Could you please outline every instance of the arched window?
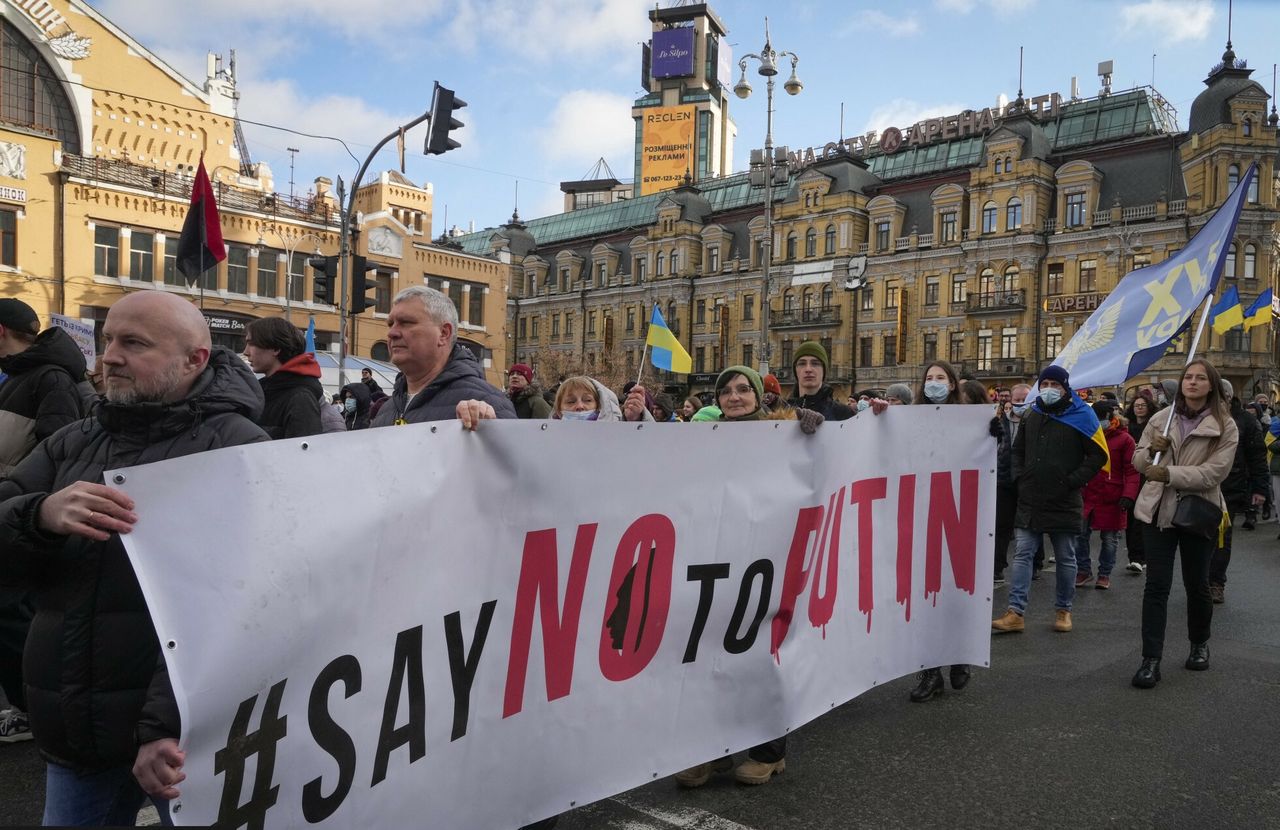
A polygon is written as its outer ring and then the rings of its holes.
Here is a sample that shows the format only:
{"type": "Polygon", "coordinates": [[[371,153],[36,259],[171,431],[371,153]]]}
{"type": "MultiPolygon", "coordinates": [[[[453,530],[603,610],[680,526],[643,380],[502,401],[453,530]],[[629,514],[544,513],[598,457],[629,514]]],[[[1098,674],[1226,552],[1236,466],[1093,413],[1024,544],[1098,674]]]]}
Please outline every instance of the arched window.
{"type": "Polygon", "coordinates": [[[665,255],[660,252],[656,254],[655,265],[655,276],[662,276],[664,273],[665,255]]]}
{"type": "Polygon", "coordinates": [[[1245,118],[1242,123],[1242,135],[1245,137],[1251,137],[1253,132],[1252,127],[1252,122],[1250,118],[1245,118]]]}
{"type": "Polygon", "coordinates": [[[994,164],[994,170],[995,174],[1001,174],[1003,167],[1003,162],[1001,158],[997,157],[994,164]]]}
{"type": "Polygon", "coordinates": [[[390,360],[388,344],[384,341],[379,341],[372,345],[370,354],[372,359],[386,362],[390,360]]]}
{"type": "Polygon", "coordinates": [[[1259,174],[1255,174],[1250,181],[1246,196],[1246,201],[1255,205],[1258,201],[1259,174]]]}
{"type": "Polygon", "coordinates": [[[831,255],[836,253],[836,231],[834,225],[827,225],[825,232],[825,244],[824,249],[826,254],[831,255]]]}
{"type": "Polygon", "coordinates": [[[988,201],[984,206],[982,212],[982,233],[995,233],[997,225],[997,207],[994,201],[988,201]]]}
{"type": "Polygon", "coordinates": [[[0,40],[0,115],[0,121],[55,136],[62,144],[63,152],[81,154],[81,140],[73,108],[52,68],[32,45],[7,19],[3,19],[0,40]]]}
{"type": "Polygon", "coordinates": [[[790,261],[796,259],[796,251],[798,238],[796,233],[792,232],[787,235],[785,252],[786,254],[786,260],[790,261]]]}
{"type": "Polygon", "coordinates": [[[1019,290],[1020,270],[1017,265],[1011,265],[1005,269],[1003,289],[1006,292],[1013,292],[1019,290]]]}
{"type": "Polygon", "coordinates": [[[1008,202],[1006,208],[1006,231],[1015,231],[1021,228],[1022,224],[1022,201],[1017,197],[1013,197],[1008,202]]]}
{"type": "Polygon", "coordinates": [[[1240,169],[1238,164],[1231,164],[1228,169],[1228,192],[1233,191],[1238,184],[1240,176],[1240,169]]]}
{"type": "Polygon", "coordinates": [[[803,318],[808,321],[811,318],[813,311],[814,294],[811,288],[805,288],[802,297],[802,306],[803,318]]]}
{"type": "Polygon", "coordinates": [[[1257,249],[1254,244],[1250,243],[1245,246],[1244,256],[1243,277],[1247,279],[1251,279],[1256,278],[1256,269],[1257,249]]]}
{"type": "Polygon", "coordinates": [[[806,232],[806,240],[805,257],[815,257],[817,254],[817,233],[815,229],[811,228],[806,232]]]}
{"type": "Polygon", "coordinates": [[[821,297],[821,307],[823,311],[827,311],[831,309],[833,301],[833,287],[829,284],[823,287],[821,297]]]}
{"type": "Polygon", "coordinates": [[[678,274],[678,252],[674,249],[670,255],[669,261],[670,273],[674,276],[678,274]]]}
{"type": "Polygon", "coordinates": [[[794,293],[791,289],[787,289],[784,293],[783,298],[783,314],[790,314],[795,312],[795,298],[794,293]]]}
{"type": "Polygon", "coordinates": [[[1011,157],[1005,157],[1004,164],[1006,174],[1012,172],[1012,164],[1011,157]]]}
{"type": "Polygon", "coordinates": [[[979,280],[979,293],[983,295],[989,295],[995,293],[996,289],[994,271],[990,268],[986,268],[981,272],[979,280]]]}
{"type": "Polygon", "coordinates": [[[680,322],[677,316],[677,306],[675,301],[671,300],[667,304],[665,319],[669,329],[675,333],[678,333],[680,328],[680,322]]]}
{"type": "Polygon", "coordinates": [[[1229,248],[1224,267],[1223,278],[1235,278],[1237,274],[1236,262],[1237,252],[1237,246],[1233,243],[1229,248]]]}

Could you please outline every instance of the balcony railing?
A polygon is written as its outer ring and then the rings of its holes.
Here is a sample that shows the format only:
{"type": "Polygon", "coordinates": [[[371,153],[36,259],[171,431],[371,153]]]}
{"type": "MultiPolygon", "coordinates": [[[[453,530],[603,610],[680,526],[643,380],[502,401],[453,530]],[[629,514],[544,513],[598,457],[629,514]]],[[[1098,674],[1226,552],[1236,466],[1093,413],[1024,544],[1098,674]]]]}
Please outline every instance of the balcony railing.
{"type": "Polygon", "coordinates": [[[1043,226],[1044,233],[1049,234],[1055,233],[1057,228],[1057,219],[1045,219],[1043,226]]]}
{"type": "Polygon", "coordinates": [[[1123,220],[1130,221],[1155,218],[1157,214],[1157,206],[1152,204],[1123,208],[1123,220]]]}
{"type": "Polygon", "coordinates": [[[910,249],[910,237],[900,237],[895,239],[895,251],[905,251],[910,249]]]}
{"type": "Polygon", "coordinates": [[[991,312],[1022,309],[1026,308],[1025,289],[1017,290],[975,294],[969,294],[966,300],[966,313],[972,313],[991,312]]]}
{"type": "Polygon", "coordinates": [[[929,234],[922,234],[918,236],[918,247],[923,248],[933,247],[935,236],[931,233],[929,234]]]}
{"type": "Polygon", "coordinates": [[[779,313],[771,321],[771,326],[775,328],[794,328],[838,326],[841,322],[840,310],[836,308],[828,308],[826,309],[792,310],[779,313]]]}
{"type": "Polygon", "coordinates": [[[1176,216],[1185,215],[1187,208],[1185,199],[1171,201],[1168,206],[1168,214],[1171,216],[1176,216]]]}
{"type": "Polygon", "coordinates": [[[964,373],[972,375],[976,378],[1022,378],[1026,376],[1027,368],[1027,360],[1021,357],[1011,358],[993,358],[965,361],[962,365],[964,373]]]}
{"type": "Polygon", "coordinates": [[[1111,221],[1111,210],[1098,210],[1093,213],[1093,217],[1092,224],[1095,226],[1101,226],[1110,225],[1111,221]]]}

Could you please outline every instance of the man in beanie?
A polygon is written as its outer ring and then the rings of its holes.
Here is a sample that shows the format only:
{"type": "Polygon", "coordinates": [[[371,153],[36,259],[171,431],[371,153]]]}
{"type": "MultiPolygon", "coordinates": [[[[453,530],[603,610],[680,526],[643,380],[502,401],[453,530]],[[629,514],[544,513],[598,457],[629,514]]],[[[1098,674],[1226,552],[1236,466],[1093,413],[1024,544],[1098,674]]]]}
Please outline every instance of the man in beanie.
{"type": "Polygon", "coordinates": [[[840,421],[852,418],[854,410],[834,399],[832,388],[824,383],[830,368],[828,354],[820,342],[806,341],[795,350],[793,358],[793,372],[796,379],[795,395],[787,402],[792,407],[812,410],[822,414],[826,420],[840,421]]]}
{"type": "Polygon", "coordinates": [[[537,385],[533,383],[533,370],[528,364],[516,363],[508,371],[508,386],[507,393],[515,408],[518,417],[522,419],[546,419],[550,417],[552,409],[543,396],[537,385]]]}
{"type": "Polygon", "coordinates": [[[1007,611],[992,623],[994,632],[1022,632],[1036,549],[1047,532],[1056,555],[1056,606],[1055,632],[1069,632],[1072,628],[1071,612],[1076,586],[1075,540],[1080,531],[1083,509],[1082,489],[1108,462],[1108,454],[1093,438],[1099,430],[1096,415],[1070,388],[1068,371],[1054,364],[1043,370],[1038,381],[1039,397],[1024,417],[1013,444],[1012,473],[1019,489],[1015,519],[1015,549],[1007,611]]]}
{"type": "Polygon", "coordinates": [[[763,404],[768,411],[774,411],[778,406],[782,398],[782,391],[781,386],[777,378],[774,374],[770,373],[764,376],[762,380],[764,393],[763,404]]]}

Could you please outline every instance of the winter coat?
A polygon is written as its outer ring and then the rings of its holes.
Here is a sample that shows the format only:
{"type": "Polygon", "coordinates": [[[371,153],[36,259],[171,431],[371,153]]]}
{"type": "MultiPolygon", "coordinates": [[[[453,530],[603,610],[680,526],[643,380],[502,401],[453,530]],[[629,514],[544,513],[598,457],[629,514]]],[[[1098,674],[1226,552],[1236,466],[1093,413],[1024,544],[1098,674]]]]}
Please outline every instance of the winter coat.
{"type": "Polygon", "coordinates": [[[8,377],[0,386],[0,477],[6,475],[42,441],[63,427],[82,418],[85,411],[77,384],[85,377],[86,364],[82,353],[72,338],[62,328],[52,327],[39,334],[32,345],[24,351],[0,358],[0,368],[8,377]]]}
{"type": "Polygon", "coordinates": [[[1238,400],[1233,400],[1232,417],[1237,427],[1239,438],[1231,471],[1220,486],[1227,506],[1233,513],[1242,511],[1251,505],[1251,496],[1256,494],[1266,496],[1269,490],[1269,471],[1262,428],[1257,418],[1249,411],[1241,407],[1238,400]]]}
{"type": "Polygon", "coordinates": [[[828,385],[824,385],[813,395],[800,395],[797,385],[796,394],[786,402],[792,408],[800,408],[815,411],[822,415],[826,421],[842,421],[853,417],[855,411],[848,406],[839,402],[834,399],[834,390],[828,385]]]}
{"type": "Polygon", "coordinates": [[[321,375],[320,367],[311,353],[303,353],[282,364],[273,374],[260,380],[265,402],[258,424],[272,439],[301,437],[319,434],[323,431],[320,410],[323,391],[319,379],[321,375]]]}
{"type": "Polygon", "coordinates": [[[343,391],[347,392],[349,398],[354,398],[356,402],[356,408],[354,412],[344,412],[344,419],[348,430],[356,430],[368,428],[370,424],[371,395],[367,386],[361,382],[353,382],[344,386],[343,391]]]}
{"type": "MultiPolygon", "coordinates": [[[[179,457],[219,448],[268,440],[254,422],[262,408],[261,387],[242,360],[227,349],[216,349],[186,399],[174,403],[100,404],[92,417],[63,428],[38,446],[0,485],[0,574],[33,592],[35,614],[25,648],[23,668],[28,714],[37,745],[48,760],[78,770],[91,771],[133,764],[139,743],[180,735],[178,712],[153,625],[136,577],[117,533],[102,543],[79,536],[51,536],[37,527],[38,510],[46,497],[78,481],[102,483],[104,471],[179,457]]],[[[192,492],[193,509],[217,511],[217,494],[192,492]]]]}
{"type": "MultiPolygon", "coordinates": [[[[1270,474],[1273,476],[1280,476],[1280,417],[1273,417],[1268,429],[1273,439],[1275,439],[1268,447],[1270,454],[1270,474]]],[[[1280,493],[1276,493],[1276,497],[1280,498],[1280,493]]]]}
{"type": "Polygon", "coordinates": [[[1012,468],[1013,444],[1017,434],[1021,429],[1021,420],[1016,421],[1003,413],[997,416],[1001,434],[998,438],[997,453],[997,483],[1002,486],[1009,487],[1016,486],[1012,468]]]}
{"type": "Polygon", "coordinates": [[[1125,498],[1136,501],[1140,488],[1140,477],[1133,463],[1133,455],[1137,444],[1124,426],[1105,430],[1110,458],[1111,472],[1101,471],[1083,488],[1084,516],[1090,529],[1102,531],[1118,531],[1127,529],[1127,511],[1118,504],[1120,499],[1125,498]]]}
{"type": "MultiPolygon", "coordinates": [[[[1082,489],[1107,462],[1103,449],[1077,430],[1033,408],[1023,417],[1014,442],[1013,457],[1013,475],[1019,489],[1014,526],[1040,532],[1080,532],[1083,508],[1082,489]]],[[[1054,412],[1065,412],[1065,400],[1050,409],[1054,412]]]]}
{"type": "Polygon", "coordinates": [[[506,394],[488,383],[484,376],[483,370],[469,348],[456,343],[448,361],[437,376],[423,389],[410,399],[407,389],[407,382],[402,373],[397,377],[391,400],[383,406],[372,426],[389,426],[401,419],[410,423],[456,419],[456,406],[461,401],[475,399],[490,403],[499,418],[516,418],[516,413],[506,394]]]}
{"type": "Polygon", "coordinates": [[[548,419],[552,413],[552,407],[545,399],[542,394],[542,390],[535,384],[529,384],[514,395],[511,400],[518,418],[523,419],[548,419]]]}
{"type": "MultiPolygon", "coordinates": [[[[1175,512],[1178,493],[1193,493],[1225,508],[1220,486],[1227,476],[1233,463],[1238,442],[1238,429],[1233,419],[1228,418],[1223,426],[1212,413],[1184,438],[1176,422],[1169,431],[1171,448],[1161,458],[1161,466],[1166,466],[1170,476],[1170,483],[1148,480],[1143,484],[1133,512],[1136,518],[1149,523],[1157,522],[1160,529],[1169,529],[1175,512]]],[[[1163,433],[1166,421],[1170,417],[1171,409],[1150,418],[1134,456],[1134,464],[1140,474],[1146,475],[1155,454],[1149,446],[1153,436],[1163,433]]]]}

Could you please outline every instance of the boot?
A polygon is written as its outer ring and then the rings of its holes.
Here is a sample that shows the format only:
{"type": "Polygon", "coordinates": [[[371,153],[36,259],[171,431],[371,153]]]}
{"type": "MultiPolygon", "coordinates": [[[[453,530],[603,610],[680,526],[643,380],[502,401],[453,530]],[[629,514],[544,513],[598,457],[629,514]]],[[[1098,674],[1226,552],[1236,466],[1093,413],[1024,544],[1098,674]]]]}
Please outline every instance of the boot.
{"type": "Polygon", "coordinates": [[[1072,631],[1073,626],[1071,612],[1063,609],[1057,609],[1055,617],[1054,631],[1061,633],[1066,633],[1072,631]]]}
{"type": "Polygon", "coordinates": [[[969,665],[953,665],[950,670],[950,682],[952,689],[958,691],[964,688],[971,678],[970,669],[969,665]]]}
{"type": "Polygon", "coordinates": [[[940,667],[919,672],[918,677],[919,682],[917,686],[910,694],[910,701],[915,702],[925,702],[941,694],[944,689],[944,683],[940,667]]]}
{"type": "Polygon", "coordinates": [[[703,786],[709,781],[713,774],[729,770],[732,766],[732,758],[726,757],[713,762],[700,764],[677,773],[674,777],[677,784],[685,788],[695,788],[703,786]]]}
{"type": "Polygon", "coordinates": [[[1206,642],[1197,644],[1192,643],[1190,653],[1185,663],[1185,668],[1189,670],[1198,671],[1203,671],[1209,669],[1209,651],[1206,642]]]}
{"type": "Polygon", "coordinates": [[[1161,678],[1160,671],[1160,658],[1144,658],[1139,669],[1132,679],[1132,685],[1139,688],[1147,689],[1154,688],[1161,678]]]}
{"type": "Polygon", "coordinates": [[[1012,609],[1007,609],[1004,615],[992,622],[992,630],[998,633],[1022,632],[1025,627],[1023,616],[1012,609]]]}
{"type": "Polygon", "coordinates": [[[760,785],[768,783],[774,775],[784,772],[786,767],[785,759],[770,763],[749,759],[735,767],[734,773],[736,780],[740,783],[750,785],[760,785]]]}

